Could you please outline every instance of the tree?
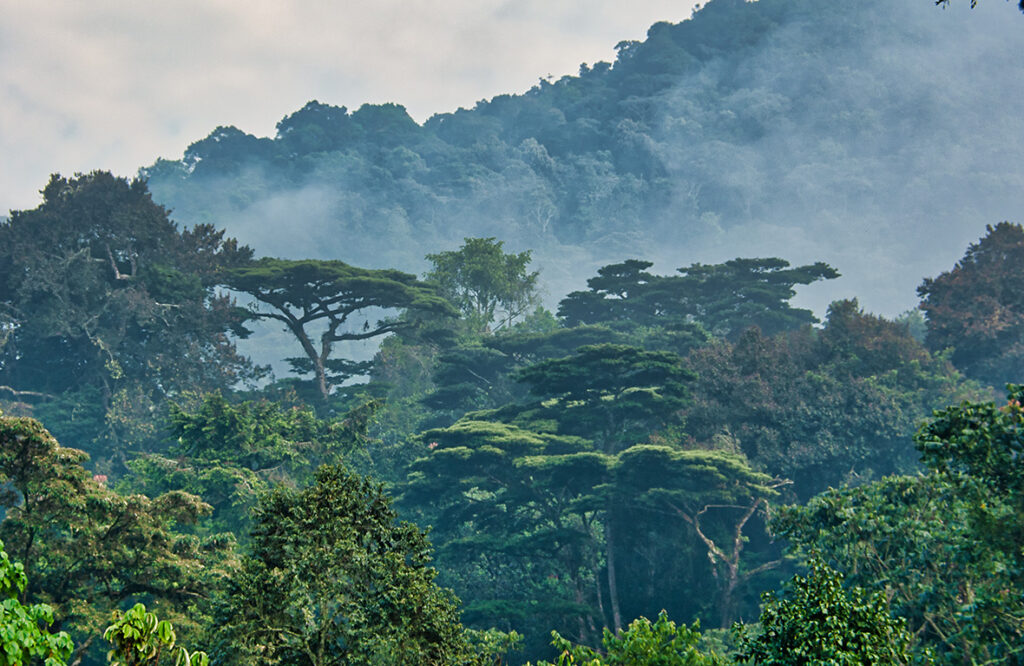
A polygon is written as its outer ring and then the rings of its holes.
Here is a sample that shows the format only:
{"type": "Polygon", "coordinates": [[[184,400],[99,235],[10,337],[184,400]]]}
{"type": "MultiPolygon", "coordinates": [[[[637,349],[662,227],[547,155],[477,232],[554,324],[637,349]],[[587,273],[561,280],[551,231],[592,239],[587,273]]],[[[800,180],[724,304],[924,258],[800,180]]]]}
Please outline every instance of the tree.
{"type": "MultiPolygon", "coordinates": [[[[570,356],[538,362],[517,372],[515,378],[527,385],[536,402],[508,406],[495,411],[488,417],[547,431],[554,423],[559,434],[582,437],[590,441],[593,450],[607,456],[613,456],[638,441],[644,441],[655,431],[672,422],[687,400],[686,383],[694,377],[684,366],[679,356],[669,352],[651,352],[625,345],[601,344],[583,346],[570,356]]],[[[617,631],[623,626],[617,577],[616,553],[620,545],[616,531],[617,520],[604,520],[605,560],[612,627],[617,631]]]]}
{"type": "Polygon", "coordinates": [[[644,617],[636,619],[618,635],[605,628],[602,638],[603,652],[584,645],[574,645],[554,631],[552,644],[560,653],[557,663],[538,662],[538,666],[665,666],[724,666],[727,660],[714,653],[705,653],[697,647],[701,639],[698,622],[692,628],[685,625],[677,626],[663,610],[654,623],[644,617]]]}
{"type": "Polygon", "coordinates": [[[586,324],[609,324],[656,325],[661,321],[666,303],[656,298],[662,292],[657,288],[667,280],[646,271],[654,264],[648,261],[631,259],[620,263],[607,265],[598,269],[598,275],[587,280],[588,291],[571,292],[559,304],[558,315],[571,327],[586,324]]]}
{"type": "Polygon", "coordinates": [[[438,283],[443,295],[455,304],[474,329],[480,331],[489,330],[499,312],[498,328],[507,327],[537,304],[536,284],[539,273],[526,271],[532,255],[530,250],[516,254],[503,252],[503,242],[492,238],[465,238],[463,246],[457,250],[426,255],[434,267],[426,274],[426,279],[438,283]]]}
{"type": "Polygon", "coordinates": [[[629,321],[633,327],[656,326],[674,329],[693,338],[700,332],[691,330],[693,320],[717,336],[734,339],[749,327],[756,326],[769,335],[798,328],[817,321],[809,310],[794,308],[788,303],[795,294],[794,287],[840,276],[835,269],[822,262],[791,268],[786,260],[775,258],[737,258],[721,264],[711,265],[694,264],[678,270],[678,276],[657,276],[647,272],[651,262],[632,260],[599,268],[597,277],[588,280],[589,291],[570,293],[559,305],[559,314],[571,325],[629,321]]]}
{"type": "Polygon", "coordinates": [[[249,259],[252,251],[207,224],[180,231],[164,209],[153,202],[145,181],[118,179],[105,171],[65,178],[55,175],[43,190],[43,201],[35,210],[15,211],[0,227],[0,339],[0,383],[25,397],[48,400],[46,412],[53,427],[76,444],[104,457],[124,457],[126,448],[156,434],[145,425],[152,420],[151,407],[183,389],[222,389],[260,376],[249,361],[237,354],[229,334],[244,335],[244,312],[213,289],[218,271],[249,259]],[[83,421],[94,425],[82,433],[79,429],[83,421]]]}
{"type": "Polygon", "coordinates": [[[765,606],[754,634],[742,637],[742,647],[738,658],[760,665],[794,666],[825,666],[835,664],[906,664],[911,662],[910,639],[903,622],[890,614],[885,596],[879,592],[870,594],[858,587],[843,589],[843,575],[827,566],[822,560],[815,558],[809,562],[810,570],[807,576],[795,575],[785,595],[780,598],[770,592],[764,596],[765,606]]]}
{"type": "Polygon", "coordinates": [[[599,451],[616,453],[632,443],[645,439],[649,433],[671,420],[674,414],[686,404],[688,396],[686,384],[694,379],[694,375],[684,367],[681,356],[668,352],[652,352],[626,345],[600,344],[582,346],[569,356],[536,363],[517,372],[516,379],[529,387],[530,394],[539,400],[534,415],[541,418],[545,415],[556,418],[560,425],[560,432],[579,435],[591,440],[599,451]]]}
{"type": "Polygon", "coordinates": [[[938,412],[933,422],[923,425],[914,439],[930,472],[922,476],[891,477],[861,487],[832,490],[812,500],[806,507],[790,507],[781,511],[774,529],[804,552],[819,552],[848,571],[851,583],[885,594],[893,611],[906,620],[920,647],[931,649],[938,663],[1019,663],[1024,643],[1024,563],[1019,546],[1024,538],[1024,485],[1020,462],[1023,389],[1013,385],[1006,405],[965,402],[938,412]]]}
{"type": "Polygon", "coordinates": [[[422,400],[423,404],[446,415],[453,422],[469,411],[494,408],[526,398],[526,387],[520,382],[515,381],[516,372],[541,361],[569,356],[584,346],[607,343],[622,343],[625,337],[603,326],[579,326],[571,329],[561,328],[539,332],[523,331],[518,325],[490,336],[446,349],[438,355],[432,378],[435,387],[422,400]]]}
{"type": "Polygon", "coordinates": [[[733,339],[751,326],[755,326],[768,335],[799,328],[817,321],[809,310],[792,307],[789,302],[795,294],[794,286],[840,277],[838,271],[823,262],[791,268],[788,261],[777,258],[737,258],[718,265],[694,264],[687,268],[678,268],[682,282],[692,301],[693,316],[714,334],[733,339]]]}
{"type": "Polygon", "coordinates": [[[210,508],[196,497],[182,492],[167,492],[155,498],[138,495],[123,496],[105,487],[105,479],[95,477],[81,466],[89,457],[81,451],[61,447],[37,420],[26,418],[0,417],[0,506],[5,514],[0,526],[0,536],[23,564],[29,580],[25,595],[51,605],[57,610],[57,629],[67,629],[76,639],[78,655],[83,654],[106,626],[111,610],[137,595],[148,595],[170,611],[206,597],[211,589],[206,574],[217,569],[220,560],[228,559],[223,541],[205,540],[175,532],[174,525],[193,523],[210,508]]]}
{"type": "Polygon", "coordinates": [[[970,245],[962,259],[949,271],[925,280],[918,289],[927,323],[926,345],[934,351],[952,348],[951,361],[967,375],[998,387],[1024,379],[1024,298],[1018,286],[1024,277],[1024,229],[1021,225],[1004,222],[988,227],[986,236],[970,245]]]}
{"type": "Polygon", "coordinates": [[[693,445],[710,446],[716,437],[734,439],[753,465],[771,474],[794,481],[790,490],[802,502],[831,486],[854,483],[915,469],[917,456],[911,439],[918,423],[937,407],[978,394],[972,384],[964,382],[944,357],[930,355],[901,325],[862,311],[856,301],[838,301],[830,305],[824,329],[799,331],[771,338],[751,329],[733,343],[718,342],[690,353],[688,366],[698,377],[692,388],[693,400],[683,413],[693,445]]]}
{"type": "Polygon", "coordinates": [[[19,599],[27,586],[27,578],[22,563],[11,562],[0,540],[0,666],[26,666],[43,659],[45,666],[64,666],[73,649],[72,640],[66,632],[50,633],[47,628],[54,623],[53,609],[45,604],[24,605],[19,599]]]}
{"type": "Polygon", "coordinates": [[[473,596],[467,600],[466,617],[479,623],[507,623],[515,628],[562,626],[583,641],[596,635],[595,621],[604,622],[595,608],[600,594],[595,588],[600,560],[600,506],[587,498],[606,480],[611,458],[591,450],[588,442],[579,438],[535,431],[507,424],[466,418],[447,428],[430,429],[420,436],[428,445],[429,454],[413,463],[403,497],[404,505],[427,511],[446,564],[446,575],[473,596]]]}
{"type": "Polygon", "coordinates": [[[133,473],[126,481],[132,488],[152,496],[173,490],[184,491],[200,496],[212,507],[211,516],[202,522],[202,532],[231,532],[245,538],[250,526],[250,513],[260,495],[276,483],[303,485],[312,479],[315,471],[321,464],[335,464],[366,442],[366,429],[378,405],[374,401],[356,407],[341,417],[321,420],[308,406],[291,406],[267,400],[231,403],[220,392],[200,396],[189,394],[169,407],[169,432],[176,442],[165,455],[147,454],[128,463],[133,473]]]}
{"type": "Polygon", "coordinates": [[[225,611],[225,643],[217,656],[221,663],[285,663],[303,665],[390,663],[456,664],[469,658],[453,595],[434,584],[435,571],[430,567],[430,547],[421,529],[400,521],[380,487],[339,467],[325,466],[317,472],[316,484],[300,491],[280,486],[264,497],[255,511],[252,549],[230,580],[231,591],[225,611]]]}
{"type": "Polygon", "coordinates": [[[742,455],[726,451],[685,450],[663,445],[637,445],[622,452],[617,458],[614,469],[615,487],[612,505],[641,506],[668,514],[681,520],[691,529],[704,548],[716,584],[715,603],[720,627],[727,628],[735,618],[738,597],[742,586],[759,574],[780,566],[781,558],[751,566],[742,555],[748,536],[743,533],[753,518],[767,514],[768,500],[778,495],[776,489],[788,482],[754,471],[742,455]]]}
{"type": "Polygon", "coordinates": [[[618,264],[611,264],[598,269],[598,275],[587,280],[589,290],[569,293],[559,304],[558,313],[566,326],[573,328],[597,325],[611,328],[629,337],[629,342],[650,350],[663,350],[683,354],[708,342],[710,335],[701,324],[695,322],[689,305],[683,302],[687,297],[682,294],[680,277],[656,276],[646,271],[654,264],[647,261],[631,259],[618,264]]]}
{"type": "Polygon", "coordinates": [[[289,360],[297,372],[314,374],[316,390],[322,401],[326,402],[335,387],[349,378],[368,372],[368,364],[330,358],[337,342],[366,340],[399,331],[412,325],[418,316],[452,314],[451,306],[438,294],[435,288],[399,271],[356,268],[339,261],[304,260],[298,261],[264,258],[221,274],[221,281],[224,286],[253,297],[256,301],[251,314],[256,318],[281,321],[300,343],[305,356],[289,360]],[[381,319],[375,324],[369,323],[371,315],[390,310],[403,310],[402,316],[381,319]],[[317,339],[310,325],[322,325],[324,329],[317,339]],[[359,313],[364,320],[362,325],[349,320],[359,313]]]}
{"type": "Polygon", "coordinates": [[[108,661],[111,666],[160,666],[163,656],[174,657],[174,666],[208,666],[209,660],[207,653],[199,651],[190,652],[184,647],[176,644],[177,636],[171,623],[165,620],[161,621],[154,613],[148,612],[143,604],[138,603],[126,612],[114,611],[113,622],[104,632],[104,638],[112,644],[113,648],[108,654],[108,661]]]}

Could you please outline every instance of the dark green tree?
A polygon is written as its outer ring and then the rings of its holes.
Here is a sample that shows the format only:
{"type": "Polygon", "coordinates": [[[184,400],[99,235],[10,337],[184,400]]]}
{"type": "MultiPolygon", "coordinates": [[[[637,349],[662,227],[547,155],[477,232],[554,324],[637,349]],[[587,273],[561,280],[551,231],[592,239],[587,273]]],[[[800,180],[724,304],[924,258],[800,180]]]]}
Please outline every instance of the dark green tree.
{"type": "Polygon", "coordinates": [[[518,325],[497,334],[456,346],[439,353],[433,375],[434,389],[423,398],[424,405],[447,416],[452,423],[469,411],[494,408],[526,399],[526,387],[514,379],[516,372],[541,361],[569,356],[584,346],[607,343],[622,343],[624,336],[604,326],[581,326],[569,329],[561,328],[541,332],[523,331],[518,325]]]}
{"type": "Polygon", "coordinates": [[[543,631],[555,626],[572,632],[581,641],[596,637],[597,624],[604,623],[595,607],[601,551],[600,505],[587,499],[607,478],[610,457],[592,451],[588,442],[579,438],[538,432],[512,425],[466,418],[449,427],[429,430],[421,435],[430,453],[413,463],[403,499],[405,506],[427,510],[440,546],[441,560],[448,564],[446,575],[467,599],[467,621],[543,631]]]}
{"type": "Polygon", "coordinates": [[[290,360],[295,370],[303,374],[312,374],[317,395],[326,403],[334,388],[349,378],[367,373],[370,364],[331,358],[337,342],[366,340],[399,331],[412,325],[417,318],[425,315],[442,316],[453,314],[452,308],[437,292],[436,288],[400,271],[356,268],[339,261],[306,260],[296,261],[268,258],[262,259],[223,273],[220,278],[222,284],[230,289],[252,296],[256,301],[252,310],[252,317],[281,321],[301,345],[304,356],[290,360]],[[387,311],[402,311],[400,316],[384,316],[387,311]],[[373,324],[369,319],[374,316],[384,317],[373,324]],[[313,329],[316,325],[324,329],[317,335],[313,329]]]}
{"type": "Polygon", "coordinates": [[[560,303],[559,312],[568,325],[603,323],[634,328],[656,326],[675,333],[675,337],[692,338],[690,345],[700,340],[699,329],[693,329],[693,321],[717,336],[734,339],[747,328],[756,326],[769,335],[817,322],[811,311],[792,307],[789,302],[795,294],[794,287],[840,276],[835,269],[823,263],[790,268],[788,262],[777,258],[738,258],[721,264],[711,265],[694,264],[687,268],[679,268],[677,276],[656,276],[646,271],[652,264],[646,261],[630,260],[601,268],[597,277],[588,280],[589,291],[571,293],[560,303]]]}
{"type": "Polygon", "coordinates": [[[720,628],[728,628],[735,619],[743,587],[759,575],[781,565],[781,558],[751,563],[742,553],[754,529],[764,530],[764,517],[768,512],[768,501],[778,495],[776,488],[788,483],[753,470],[741,454],[720,450],[686,450],[664,445],[636,445],[618,455],[614,468],[613,505],[621,504],[630,507],[623,519],[627,525],[640,507],[680,520],[688,529],[689,536],[699,541],[697,552],[703,551],[710,564],[710,573],[714,581],[714,607],[720,628]]]}
{"type": "Polygon", "coordinates": [[[1024,229],[1021,225],[1003,222],[995,226],[988,226],[986,236],[969,246],[964,256],[951,270],[924,281],[918,289],[927,324],[926,344],[934,351],[952,348],[951,361],[967,375],[1001,388],[1005,383],[1024,381],[1024,298],[1018,286],[1024,277],[1024,229]]]}
{"type": "Polygon", "coordinates": [[[232,575],[218,662],[254,664],[286,663],[299,665],[396,663],[457,664],[469,660],[469,651],[458,616],[455,597],[435,584],[435,571],[430,566],[430,548],[422,530],[399,520],[379,486],[337,467],[325,466],[318,470],[316,484],[300,491],[280,486],[264,497],[255,511],[252,551],[232,575]]]}
{"type": "Polygon", "coordinates": [[[516,374],[517,380],[523,382],[539,403],[532,406],[531,417],[556,419],[562,433],[579,435],[592,441],[598,450],[613,454],[636,442],[645,440],[649,434],[668,422],[687,402],[688,394],[686,384],[694,379],[692,372],[685,368],[680,356],[669,352],[652,352],[626,345],[601,344],[582,346],[571,356],[543,361],[524,368],[516,374]]]}
{"type": "Polygon", "coordinates": [[[105,171],[69,178],[54,175],[43,191],[43,201],[35,210],[15,211],[0,227],[0,339],[0,383],[24,398],[49,398],[45,414],[58,432],[102,457],[123,457],[127,448],[153,438],[151,411],[166,397],[185,389],[222,389],[257,376],[250,362],[238,355],[228,334],[244,335],[245,313],[213,289],[219,271],[247,260],[252,252],[207,224],[180,231],[164,209],[153,202],[144,181],[119,179],[105,171]]]}
{"type": "Polygon", "coordinates": [[[870,590],[884,592],[894,612],[906,619],[921,649],[931,649],[938,663],[1019,663],[1024,639],[1024,559],[1019,548],[1024,530],[1024,497],[1019,458],[1022,389],[1013,386],[1006,405],[965,402],[936,413],[936,418],[921,428],[915,439],[931,472],[922,476],[888,478],[859,488],[832,490],[814,499],[805,507],[790,507],[781,512],[775,529],[805,552],[817,551],[849,572],[850,582],[870,590]]]}
{"type": "Polygon", "coordinates": [[[795,329],[817,321],[809,310],[792,307],[789,302],[795,295],[795,286],[839,277],[838,271],[823,262],[790,268],[789,262],[778,258],[737,258],[718,265],[694,264],[687,268],[679,268],[685,293],[690,297],[693,316],[714,334],[731,339],[735,338],[749,327],[755,326],[768,335],[795,329]]]}

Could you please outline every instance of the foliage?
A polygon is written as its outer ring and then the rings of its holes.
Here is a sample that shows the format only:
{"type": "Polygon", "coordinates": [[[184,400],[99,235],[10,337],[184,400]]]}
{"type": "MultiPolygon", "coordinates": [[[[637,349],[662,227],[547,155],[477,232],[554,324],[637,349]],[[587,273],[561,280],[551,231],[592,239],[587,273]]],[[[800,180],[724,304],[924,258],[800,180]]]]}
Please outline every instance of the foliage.
{"type": "Polygon", "coordinates": [[[435,584],[428,543],[422,531],[408,523],[400,522],[379,486],[337,467],[325,466],[318,471],[315,485],[300,491],[280,486],[264,497],[254,512],[253,544],[241,567],[231,575],[230,595],[224,617],[226,643],[216,657],[219,663],[357,664],[378,663],[450,664],[468,658],[469,648],[464,638],[452,595],[435,584]]]}
{"type": "MultiPolygon", "coordinates": [[[[43,397],[67,396],[75,403],[78,396],[96,391],[98,402],[78,403],[77,412],[99,411],[91,420],[97,425],[74,443],[107,457],[123,457],[127,448],[149,445],[151,431],[135,428],[143,420],[152,418],[156,403],[168,395],[186,388],[216,389],[259,377],[259,372],[235,350],[228,334],[244,335],[244,313],[212,288],[219,271],[247,260],[252,251],[205,224],[181,232],[164,209],[153,202],[144,180],[126,181],[103,171],[68,179],[54,175],[43,191],[43,202],[31,211],[15,211],[0,227],[0,309],[9,321],[4,326],[5,345],[0,350],[0,383],[43,397]]],[[[59,433],[73,428],[74,417],[50,421],[59,433]]]]}
{"type": "Polygon", "coordinates": [[[555,418],[565,434],[577,434],[593,441],[598,450],[613,454],[634,442],[642,440],[652,431],[672,419],[673,415],[686,404],[687,395],[686,383],[695,376],[683,366],[680,356],[669,352],[652,352],[626,345],[600,344],[581,346],[570,356],[538,362],[517,372],[516,379],[528,386],[531,394],[540,400],[532,418],[555,418]]]}
{"type": "Polygon", "coordinates": [[[719,265],[695,264],[687,268],[680,268],[683,283],[692,303],[688,309],[709,330],[722,337],[734,338],[751,326],[756,326],[767,335],[798,328],[816,321],[811,311],[792,307],[789,302],[795,295],[794,285],[806,285],[821,280],[839,278],[839,272],[823,262],[791,268],[788,261],[777,258],[738,258],[719,265]]]}
{"type": "Polygon", "coordinates": [[[104,632],[104,639],[113,644],[113,648],[108,655],[108,662],[113,666],[159,666],[162,662],[162,657],[174,655],[174,666],[208,666],[209,658],[205,652],[198,651],[190,653],[185,647],[176,644],[177,637],[172,625],[166,620],[160,621],[154,613],[148,612],[143,604],[138,603],[126,612],[114,611],[113,622],[104,632]]]}
{"type": "Polygon", "coordinates": [[[559,328],[536,332],[528,330],[525,321],[523,326],[518,325],[493,335],[445,349],[438,354],[433,374],[433,389],[422,398],[423,404],[453,422],[470,411],[497,408],[512,402],[520,402],[527,398],[527,387],[521,382],[516,381],[517,372],[539,362],[570,356],[582,347],[597,344],[624,342],[623,336],[603,326],[581,326],[569,329],[559,328]]]}
{"type": "Polygon", "coordinates": [[[11,562],[0,540],[0,666],[20,666],[35,663],[42,659],[45,666],[64,666],[73,649],[71,638],[66,632],[51,634],[47,629],[54,621],[52,608],[45,604],[25,605],[18,599],[27,586],[27,578],[22,563],[11,562]]]}
{"type": "Polygon", "coordinates": [[[781,598],[767,592],[759,625],[752,634],[744,637],[739,658],[756,664],[824,666],[834,664],[907,664],[912,659],[909,650],[910,637],[902,621],[892,617],[883,593],[870,594],[858,587],[844,589],[842,575],[817,558],[812,558],[807,576],[794,576],[785,595],[781,598]]]}
{"type": "Polygon", "coordinates": [[[1024,229],[1021,225],[1003,222],[993,226],[988,226],[986,235],[976,243],[971,244],[963,257],[951,270],[924,281],[917,290],[922,299],[920,306],[927,319],[927,345],[934,351],[952,348],[951,361],[967,375],[1000,387],[1008,382],[1019,381],[1024,374],[1024,298],[1020,292],[1019,285],[1024,273],[1024,229]]]}
{"type": "Polygon", "coordinates": [[[503,242],[493,238],[467,238],[458,250],[429,254],[425,257],[434,265],[425,278],[440,285],[441,293],[453,303],[476,330],[489,330],[500,308],[501,315],[497,322],[497,328],[509,326],[537,303],[536,285],[538,272],[526,272],[532,254],[528,251],[515,254],[503,252],[503,242]]]}
{"type": "Polygon", "coordinates": [[[175,532],[175,525],[193,523],[210,508],[196,497],[179,491],[165,493],[152,499],[143,495],[118,495],[81,466],[88,458],[83,452],[62,447],[37,421],[27,418],[0,417],[0,505],[6,513],[0,525],[0,533],[11,552],[23,562],[29,579],[26,596],[53,605],[59,619],[55,628],[68,629],[83,652],[101,632],[112,609],[136,595],[148,595],[173,611],[210,593],[208,575],[224,557],[224,542],[203,540],[175,532]]]}
{"type": "Polygon", "coordinates": [[[917,461],[911,438],[917,425],[931,410],[980,393],[969,383],[965,383],[944,358],[931,356],[901,325],[861,311],[856,301],[837,301],[830,306],[824,328],[818,332],[806,330],[772,338],[748,330],[734,343],[718,342],[690,353],[687,364],[699,377],[692,387],[693,404],[684,410],[688,433],[694,441],[709,447],[716,438],[725,438],[737,444],[753,464],[768,473],[793,480],[792,492],[802,501],[827,488],[915,469],[917,461]]]}
{"type": "Polygon", "coordinates": [[[597,626],[613,626],[623,607],[643,609],[662,604],[685,604],[686,591],[713,578],[706,600],[689,600],[686,611],[702,610],[701,602],[712,605],[726,627],[735,616],[749,581],[779,562],[751,563],[742,546],[759,527],[766,499],[775,495],[772,478],[752,471],[741,455],[722,451],[688,451],[666,445],[634,445],[615,455],[595,451],[588,440],[466,418],[447,428],[425,431],[430,454],[414,463],[403,501],[407,507],[434,507],[426,514],[433,523],[447,577],[467,599],[467,621],[488,623],[508,622],[518,630],[533,628],[539,621],[571,631],[582,644],[598,638],[597,626]],[[681,552],[711,563],[707,568],[674,561],[681,552]],[[618,585],[620,577],[633,584],[618,585]]]}
{"type": "Polygon", "coordinates": [[[692,628],[685,625],[678,626],[662,611],[655,622],[643,617],[636,619],[623,631],[617,635],[605,628],[602,639],[603,653],[583,645],[574,645],[554,631],[552,645],[560,652],[557,663],[538,662],[538,666],[661,666],[715,666],[727,663],[725,659],[713,653],[706,654],[699,649],[700,634],[698,622],[692,628]]]}
{"type": "Polygon", "coordinates": [[[479,624],[505,623],[518,629],[567,626],[580,630],[581,623],[593,622],[594,610],[589,603],[598,553],[599,526],[596,522],[596,509],[581,502],[607,475],[608,458],[589,451],[586,442],[577,438],[537,432],[506,424],[465,419],[448,428],[427,430],[421,437],[428,443],[428,455],[414,462],[402,502],[407,507],[435,508],[430,514],[449,578],[462,589],[474,592],[466,611],[467,620],[479,624]]]}
{"type": "Polygon", "coordinates": [[[1017,663],[1024,634],[1024,565],[1020,548],[1023,531],[1019,457],[1014,451],[1019,447],[1020,389],[1014,386],[1007,405],[1000,408],[991,403],[966,403],[938,412],[934,421],[921,427],[915,439],[931,472],[921,477],[892,477],[860,488],[829,491],[804,506],[783,510],[775,528],[803,550],[818,550],[850,572],[851,583],[886,593],[894,612],[905,618],[923,648],[932,648],[938,661],[955,664],[970,660],[988,663],[1017,663]]]}
{"type": "Polygon", "coordinates": [[[343,416],[331,419],[319,419],[310,407],[284,404],[267,400],[231,402],[220,393],[202,395],[185,394],[180,402],[170,404],[169,429],[176,442],[167,455],[147,454],[129,463],[133,475],[126,480],[129,487],[152,495],[173,490],[182,490],[202,497],[212,508],[211,518],[203,522],[203,530],[228,531],[244,536],[248,533],[249,514],[259,495],[274,483],[306,484],[320,464],[339,463],[343,456],[363,448],[368,423],[377,408],[377,403],[370,402],[352,409],[343,416]]]}
{"type": "Polygon", "coordinates": [[[588,280],[589,291],[572,292],[559,304],[559,314],[569,326],[598,323],[631,328],[656,326],[671,332],[683,342],[687,336],[699,340],[701,327],[717,336],[734,339],[749,327],[756,326],[769,335],[798,328],[817,321],[810,311],[791,307],[789,302],[795,294],[794,286],[838,277],[838,271],[823,263],[790,268],[788,262],[777,258],[737,259],[713,265],[694,264],[687,268],[680,268],[677,276],[656,276],[646,271],[654,264],[647,261],[631,260],[602,267],[597,276],[588,280]]]}
{"type": "Polygon", "coordinates": [[[364,374],[369,370],[367,364],[331,358],[335,343],[371,339],[409,327],[417,317],[426,314],[445,316],[452,313],[451,306],[429,285],[419,282],[414,276],[395,270],[379,270],[356,268],[339,261],[305,260],[294,261],[281,259],[263,258],[223,273],[220,282],[230,289],[250,295],[257,301],[252,310],[253,318],[281,321],[301,345],[304,355],[293,361],[294,370],[304,374],[313,374],[316,391],[322,401],[327,401],[333,389],[351,377],[364,374]],[[394,318],[384,318],[371,325],[370,318],[373,313],[401,309],[405,316],[394,318]],[[321,325],[325,328],[318,337],[309,329],[311,325],[321,325]],[[348,320],[356,316],[365,319],[361,327],[348,320]]]}
{"type": "Polygon", "coordinates": [[[748,524],[768,513],[768,501],[778,495],[776,488],[788,483],[753,470],[741,454],[720,450],[686,450],[664,445],[636,445],[624,451],[617,457],[610,506],[630,508],[617,512],[628,541],[629,526],[640,506],[659,513],[662,521],[666,521],[665,514],[682,521],[696,537],[710,564],[710,573],[714,581],[714,605],[720,628],[728,627],[736,616],[743,587],[756,576],[779,566],[781,558],[753,564],[742,554],[749,537],[748,524]]]}

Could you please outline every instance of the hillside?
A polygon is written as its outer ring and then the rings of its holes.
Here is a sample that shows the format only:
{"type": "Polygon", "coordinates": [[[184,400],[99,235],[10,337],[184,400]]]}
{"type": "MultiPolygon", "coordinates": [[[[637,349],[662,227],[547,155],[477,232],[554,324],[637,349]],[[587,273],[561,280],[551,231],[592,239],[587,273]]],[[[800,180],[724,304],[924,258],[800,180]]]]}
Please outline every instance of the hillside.
{"type": "Polygon", "coordinates": [[[265,139],[225,126],[189,146],[180,160],[158,162],[143,170],[157,200],[170,207],[179,223],[215,222],[262,253],[295,257],[331,257],[361,265],[421,271],[424,254],[456,246],[464,236],[497,236],[514,249],[534,249],[550,299],[580,286],[596,266],[632,256],[653,259],[664,272],[697,261],[719,261],[738,256],[783,256],[795,262],[823,260],[839,268],[845,278],[809,291],[803,301],[820,312],[832,298],[857,294],[868,309],[893,314],[914,305],[914,287],[955,260],[952,250],[977,237],[986,224],[1019,217],[1024,181],[1017,101],[1024,98],[1024,72],[1016,55],[1024,50],[1024,34],[1002,3],[936,9],[930,1],[835,3],[810,0],[713,0],[681,24],[655,23],[644,42],[622,42],[615,62],[581,65],[579,75],[541,81],[524,95],[503,95],[417,124],[399,104],[365,105],[353,110],[314,101],[279,122],[277,136],[265,139]]]}

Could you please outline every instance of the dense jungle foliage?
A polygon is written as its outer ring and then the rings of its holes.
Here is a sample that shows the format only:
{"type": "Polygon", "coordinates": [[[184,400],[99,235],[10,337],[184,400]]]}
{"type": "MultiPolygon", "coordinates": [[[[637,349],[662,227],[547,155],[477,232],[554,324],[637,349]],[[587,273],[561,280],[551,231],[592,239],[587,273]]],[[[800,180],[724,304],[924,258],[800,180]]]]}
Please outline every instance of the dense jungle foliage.
{"type": "Polygon", "coordinates": [[[680,663],[786,663],[795,648],[812,663],[937,661],[1015,663],[1023,643],[1021,389],[1011,383],[1005,403],[995,385],[1017,375],[1023,308],[1015,287],[1024,228],[1011,222],[991,226],[951,270],[923,281],[921,308],[894,321],[866,313],[855,300],[833,302],[824,321],[790,303],[798,287],[839,276],[827,263],[793,266],[780,258],[744,258],[657,275],[639,258],[605,266],[552,313],[538,305],[530,252],[508,253],[495,238],[467,238],[461,246],[427,257],[434,267],[421,279],[399,271],[355,268],[337,261],[264,259],[212,227],[181,230],[151,198],[144,183],[97,173],[50,180],[39,208],[16,212],[0,230],[2,294],[0,471],[8,644],[53,663],[103,664],[103,635],[126,664],[172,659],[216,663],[482,663],[552,659],[564,663],[643,663],[635,653],[671,655],[680,663]],[[295,376],[270,382],[233,345],[261,317],[280,320],[293,339],[295,376]],[[372,361],[344,359],[335,343],[356,336],[382,341],[372,361]],[[793,576],[786,593],[758,599],[793,576]]]}
{"type": "MultiPolygon", "coordinates": [[[[810,1],[715,0],[680,25],[656,24],[644,43],[620,43],[618,61],[417,125],[396,105],[365,106],[354,112],[313,102],[281,123],[275,139],[258,139],[226,127],[191,147],[182,162],[159,162],[131,181],[103,171],[50,178],[39,205],[0,222],[0,665],[434,664],[1014,664],[1024,659],[1024,379],[1024,226],[995,220],[944,273],[920,277],[919,307],[893,319],[870,314],[853,298],[832,301],[822,320],[793,301],[799,291],[836,280],[841,266],[751,255],[657,271],[645,256],[616,256],[547,308],[533,251],[507,239],[529,226],[539,247],[600,240],[607,251],[633,231],[668,236],[665,205],[678,203],[683,174],[706,169],[681,219],[750,221],[765,214],[764,197],[719,176],[708,148],[768,134],[772,94],[703,83],[707,103],[666,124],[664,109],[680,109],[680,84],[714,67],[723,81],[744,81],[742,61],[823,13],[810,1]],[[312,175],[352,185],[336,194],[347,223],[329,232],[376,260],[357,267],[332,256],[259,256],[218,222],[277,192],[309,185],[312,175]],[[242,341],[267,324],[283,329],[282,341],[260,359],[290,368],[282,378],[238,350],[242,341]],[[656,153],[668,132],[693,138],[695,154],[677,163],[656,153]],[[188,226],[155,200],[150,187],[177,206],[188,226]],[[373,357],[354,356],[350,342],[372,342],[373,357]],[[390,253],[379,245],[390,238],[416,239],[390,253]],[[413,245],[424,270],[406,273],[413,245]]],[[[834,5],[827,14],[841,44],[868,39],[871,3],[834,5]]],[[[853,129],[875,132],[892,108],[853,129]]]]}

